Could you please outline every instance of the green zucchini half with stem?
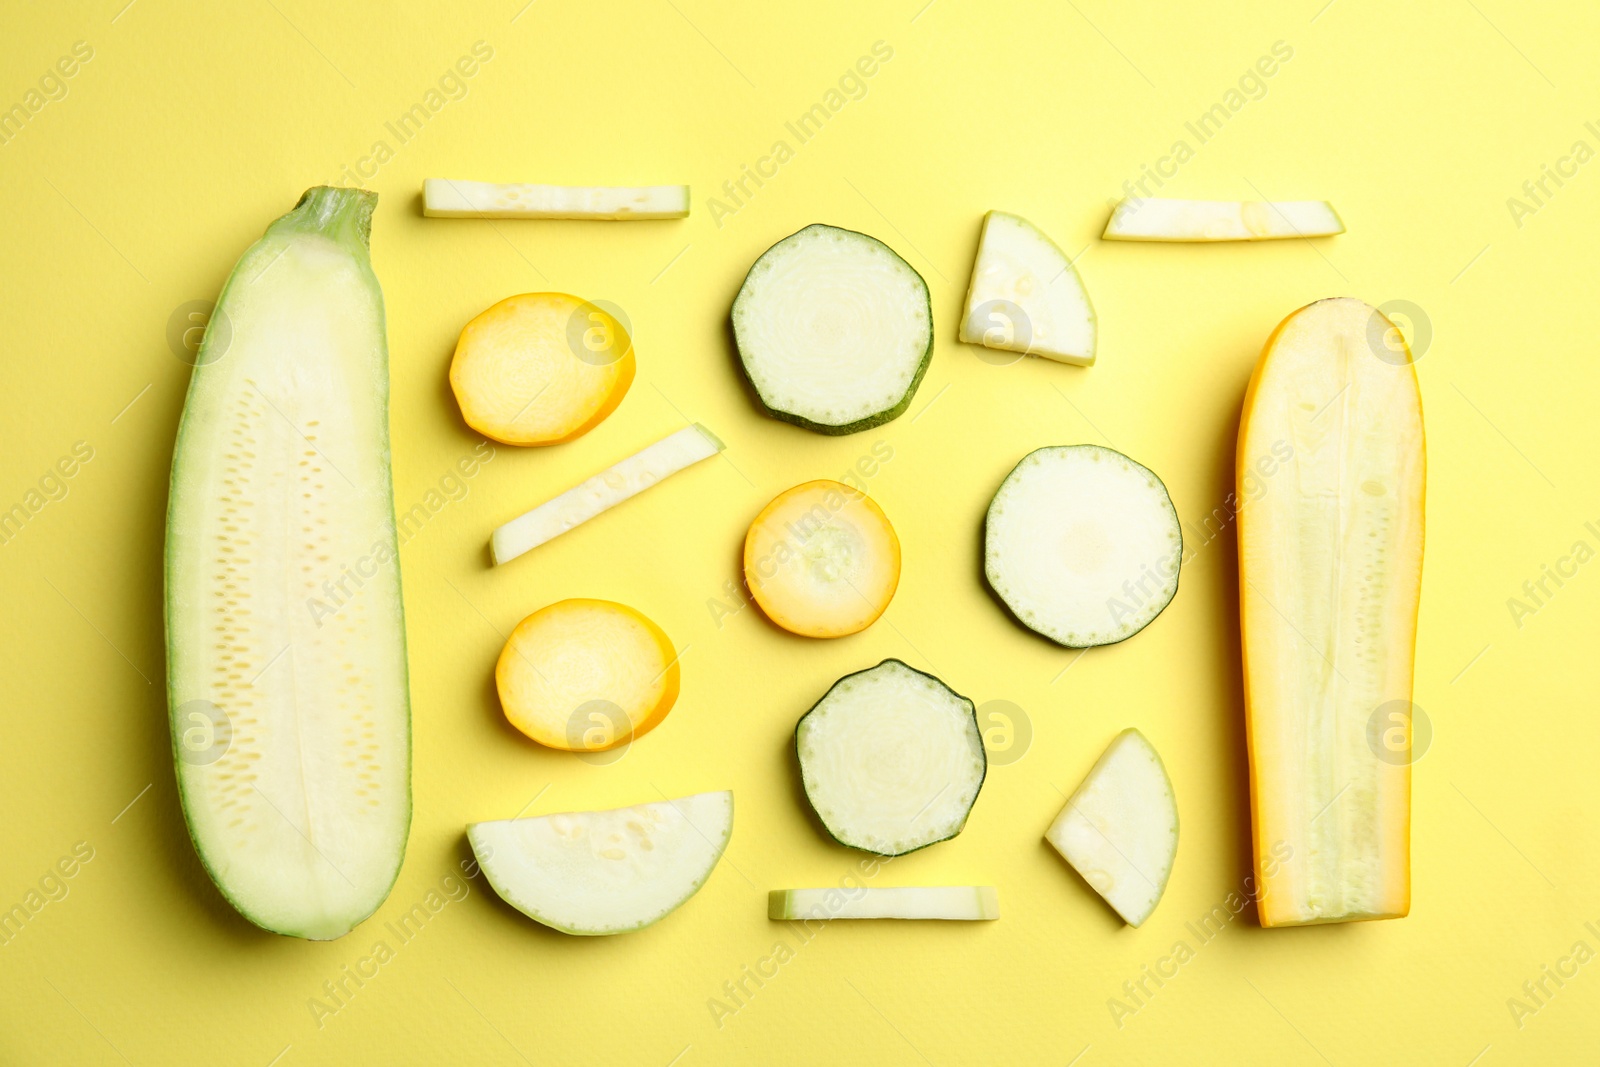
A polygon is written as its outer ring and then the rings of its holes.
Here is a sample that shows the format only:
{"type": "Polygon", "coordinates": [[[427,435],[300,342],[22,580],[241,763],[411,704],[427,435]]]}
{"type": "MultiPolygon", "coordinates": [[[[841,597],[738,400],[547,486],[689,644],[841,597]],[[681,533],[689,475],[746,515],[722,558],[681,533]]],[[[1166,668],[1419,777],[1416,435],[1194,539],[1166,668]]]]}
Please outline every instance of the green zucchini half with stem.
{"type": "Polygon", "coordinates": [[[928,287],[920,275],[882,241],[858,232],[815,223],[773,245],[753,264],[734,302],[730,316],[741,369],[766,415],[821,433],[840,436],[871,428],[896,418],[907,409],[931,359],[933,342],[932,314],[928,287]]]}
{"type": "Polygon", "coordinates": [[[401,866],[410,820],[410,721],[404,624],[390,468],[387,349],[383,297],[369,260],[368,240],[375,193],[317,186],[243,254],[227,282],[200,348],[175,446],[169,502],[165,568],[168,689],[178,787],[188,827],[201,861],[225,897],[249,921],[277,933],[315,939],[338,938],[374,912],[387,896],[401,866]]]}

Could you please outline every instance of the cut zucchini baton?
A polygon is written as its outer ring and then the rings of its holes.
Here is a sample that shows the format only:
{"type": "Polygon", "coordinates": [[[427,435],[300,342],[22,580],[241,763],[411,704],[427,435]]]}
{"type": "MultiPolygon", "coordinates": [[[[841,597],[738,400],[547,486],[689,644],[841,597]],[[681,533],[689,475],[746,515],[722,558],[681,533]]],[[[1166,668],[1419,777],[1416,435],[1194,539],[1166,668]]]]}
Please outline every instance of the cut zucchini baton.
{"type": "Polygon", "coordinates": [[[496,183],[443,179],[424,179],[424,215],[434,218],[624,220],[682,219],[690,213],[688,185],[625,187],[597,186],[564,186],[518,183],[496,183]]]}
{"type": "Polygon", "coordinates": [[[930,296],[923,278],[883,242],[862,233],[816,223],[771,246],[752,266],[734,302],[731,317],[741,368],[767,415],[828,435],[849,434],[888,422],[906,410],[931,360],[933,336],[930,296]]]}
{"type": "Polygon", "coordinates": [[[165,560],[168,686],[180,800],[201,861],[225,897],[251,922],[278,933],[316,939],[338,938],[379,907],[399,874],[410,821],[410,726],[404,622],[390,471],[387,352],[383,298],[369,261],[368,238],[375,193],[318,186],[243,254],[224,288],[212,320],[229,323],[232,332],[207,331],[188,390],[173,459],[165,560]]]}
{"type": "Polygon", "coordinates": [[[993,886],[918,886],[914,887],[832,888],[774,890],[769,893],[769,919],[776,921],[803,921],[846,919],[944,920],[949,921],[993,921],[999,918],[998,894],[993,886]]]}
{"type": "Polygon", "coordinates": [[[1402,338],[1377,310],[1358,300],[1342,298],[1313,303],[1286,318],[1269,338],[1245,396],[1237,459],[1240,500],[1254,487],[1258,496],[1239,513],[1240,596],[1255,846],[1262,924],[1274,926],[1400,917],[1409,912],[1409,763],[1370,741],[1369,726],[1394,702],[1409,708],[1423,550],[1424,441],[1419,386],[1402,338]]]}
{"type": "Polygon", "coordinates": [[[843,677],[798,722],[795,739],[804,787],[810,804],[830,835],[842,844],[882,855],[901,855],[953,837],[961,831],[985,779],[987,762],[973,702],[949,689],[942,681],[891,658],[874,667],[843,677]]]}

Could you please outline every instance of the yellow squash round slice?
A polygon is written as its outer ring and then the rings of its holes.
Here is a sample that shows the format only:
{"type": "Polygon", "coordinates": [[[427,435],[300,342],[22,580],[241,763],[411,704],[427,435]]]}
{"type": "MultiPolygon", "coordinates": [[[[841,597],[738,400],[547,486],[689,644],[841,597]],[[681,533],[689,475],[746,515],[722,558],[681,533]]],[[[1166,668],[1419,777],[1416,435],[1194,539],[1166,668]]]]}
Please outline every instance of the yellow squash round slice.
{"type": "Polygon", "coordinates": [[[466,423],[487,437],[511,445],[547,445],[573,440],[599,424],[619,405],[636,374],[632,341],[624,326],[603,308],[565,293],[539,293],[513,296],[490,307],[467,324],[461,334],[451,363],[450,382],[466,423]]]}
{"type": "Polygon", "coordinates": [[[887,607],[898,585],[901,559],[900,544],[886,515],[870,497],[841,483],[826,479],[801,484],[777,496],[754,520],[747,535],[744,551],[745,580],[755,600],[774,623],[796,634],[814,637],[837,637],[859,632],[873,623],[887,607]]]}
{"type": "Polygon", "coordinates": [[[677,699],[680,678],[676,652],[669,638],[655,623],[630,607],[602,599],[568,599],[546,606],[523,620],[512,633],[496,666],[496,684],[505,715],[515,727],[540,744],[563,750],[591,753],[613,748],[645,734],[663,720],[677,699]]]}

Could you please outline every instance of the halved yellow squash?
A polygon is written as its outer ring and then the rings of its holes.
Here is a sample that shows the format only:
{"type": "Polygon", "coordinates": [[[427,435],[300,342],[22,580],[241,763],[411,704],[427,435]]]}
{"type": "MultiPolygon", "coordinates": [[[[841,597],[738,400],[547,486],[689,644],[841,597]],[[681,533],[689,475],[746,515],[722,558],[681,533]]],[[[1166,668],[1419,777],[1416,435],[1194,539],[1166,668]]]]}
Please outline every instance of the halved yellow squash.
{"type": "Polygon", "coordinates": [[[515,727],[534,740],[552,748],[582,752],[601,752],[638,738],[660,723],[675,704],[680,684],[678,654],[667,635],[655,623],[631,607],[606,600],[574,598],[548,605],[524,619],[513,631],[496,665],[496,685],[505,715],[515,727]]]}
{"type": "Polygon", "coordinates": [[[1423,547],[1424,441],[1418,381],[1402,336],[1378,310],[1356,299],[1338,298],[1313,303],[1286,318],[1268,340],[1245,396],[1237,456],[1241,616],[1259,916],[1265,927],[1400,917],[1409,913],[1409,760],[1373,740],[1372,722],[1391,728],[1385,707],[1410,705],[1423,547]]]}
{"type": "Polygon", "coordinates": [[[450,368],[450,383],[466,423],[489,438],[510,445],[548,445],[574,440],[600,423],[621,403],[635,375],[635,357],[629,332],[606,309],[563,292],[514,295],[492,306],[470,321],[461,333],[450,368]]]}

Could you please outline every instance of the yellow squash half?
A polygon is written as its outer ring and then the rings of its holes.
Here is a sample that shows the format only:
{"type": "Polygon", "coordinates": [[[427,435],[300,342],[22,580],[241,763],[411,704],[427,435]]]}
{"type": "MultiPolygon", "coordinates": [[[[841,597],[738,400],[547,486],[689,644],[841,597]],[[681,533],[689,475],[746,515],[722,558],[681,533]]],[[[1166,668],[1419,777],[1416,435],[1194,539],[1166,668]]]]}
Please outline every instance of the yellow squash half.
{"type": "Polygon", "coordinates": [[[1268,340],[1244,399],[1237,458],[1241,616],[1259,912],[1264,927],[1400,917],[1409,912],[1410,704],[1423,546],[1424,442],[1418,382],[1402,336],[1379,311],[1356,299],[1338,298],[1313,303],[1286,318],[1268,340]],[[1396,722],[1406,744],[1395,745],[1396,722]]]}

